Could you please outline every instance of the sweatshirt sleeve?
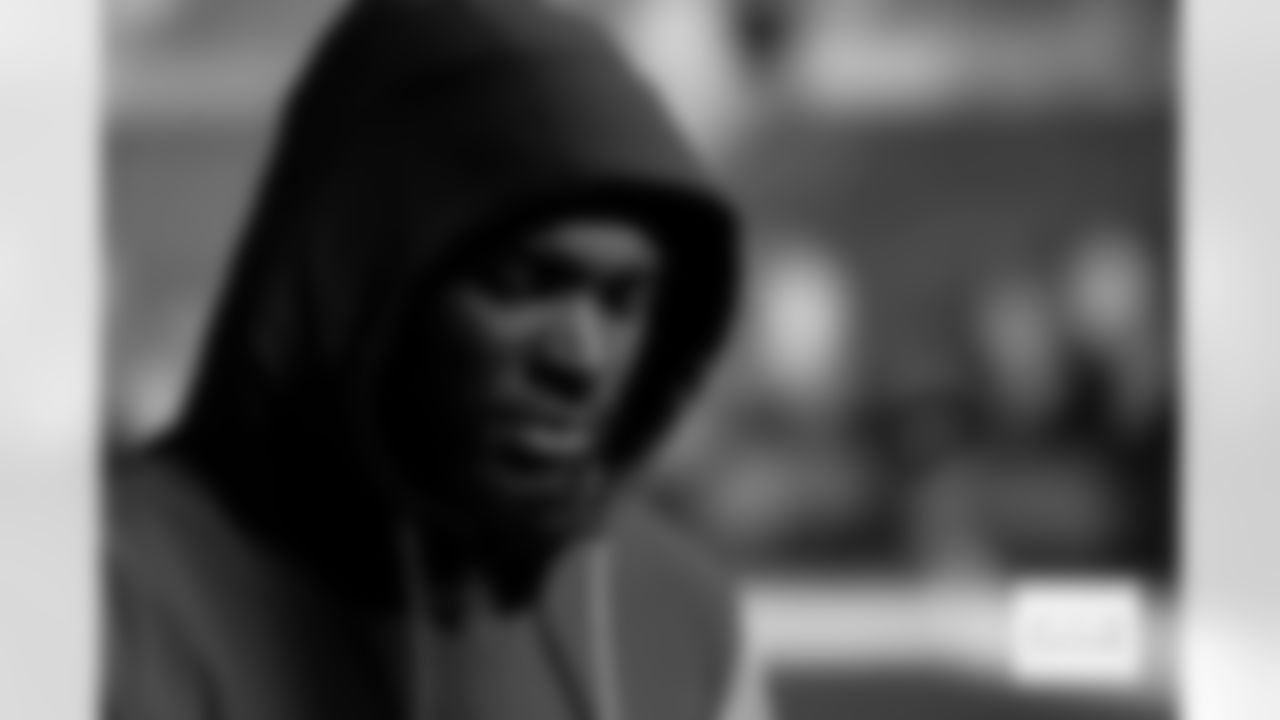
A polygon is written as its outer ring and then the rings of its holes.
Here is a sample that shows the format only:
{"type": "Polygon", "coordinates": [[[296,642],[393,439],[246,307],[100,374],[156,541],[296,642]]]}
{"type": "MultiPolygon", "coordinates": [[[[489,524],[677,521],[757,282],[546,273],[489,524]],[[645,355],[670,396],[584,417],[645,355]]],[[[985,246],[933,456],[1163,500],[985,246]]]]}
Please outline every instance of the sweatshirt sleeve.
{"type": "Polygon", "coordinates": [[[142,588],[118,568],[113,567],[108,575],[104,621],[104,684],[100,717],[104,720],[218,720],[222,715],[216,707],[216,696],[211,690],[208,679],[172,624],[165,619],[158,603],[148,602],[142,588]]]}

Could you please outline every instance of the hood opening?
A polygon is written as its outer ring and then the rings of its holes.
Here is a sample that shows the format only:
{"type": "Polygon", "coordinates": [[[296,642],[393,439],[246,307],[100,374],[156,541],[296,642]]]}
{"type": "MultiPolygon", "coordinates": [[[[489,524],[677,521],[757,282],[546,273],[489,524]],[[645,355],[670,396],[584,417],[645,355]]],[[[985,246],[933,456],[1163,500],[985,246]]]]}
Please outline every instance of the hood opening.
{"type": "MultiPolygon", "coordinates": [[[[739,289],[731,242],[733,235],[731,220],[721,209],[689,190],[643,181],[595,178],[568,183],[557,189],[540,188],[460,234],[451,253],[442,253],[399,288],[364,345],[368,350],[357,366],[359,379],[351,385],[353,416],[364,419],[356,423],[367,461],[382,466],[386,478],[397,474],[385,438],[388,419],[380,403],[388,378],[382,373],[392,364],[386,357],[397,345],[413,300],[426,287],[442,283],[477,253],[488,252],[494,243],[516,242],[537,228],[572,217],[609,217],[632,223],[645,230],[657,242],[666,260],[662,290],[658,297],[650,336],[637,363],[637,372],[623,396],[615,425],[609,430],[599,462],[612,487],[625,479],[661,439],[676,413],[691,397],[730,329],[730,308],[739,289]]],[[[479,519],[460,516],[448,508],[441,510],[455,524],[465,524],[479,519]]]]}

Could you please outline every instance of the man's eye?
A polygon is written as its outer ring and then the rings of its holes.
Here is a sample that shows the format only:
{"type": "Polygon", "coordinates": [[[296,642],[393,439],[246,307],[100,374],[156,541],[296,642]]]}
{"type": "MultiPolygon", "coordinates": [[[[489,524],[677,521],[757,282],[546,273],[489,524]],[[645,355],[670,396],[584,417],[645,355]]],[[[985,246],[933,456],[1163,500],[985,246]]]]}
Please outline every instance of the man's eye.
{"type": "Polygon", "coordinates": [[[620,281],[611,284],[605,288],[604,301],[607,308],[613,313],[620,316],[631,315],[641,311],[648,300],[649,294],[649,289],[645,283],[634,281],[620,281]]]}
{"type": "Polygon", "coordinates": [[[552,290],[556,279],[542,267],[525,263],[512,263],[499,265],[491,269],[480,278],[480,285],[488,294],[501,299],[519,299],[537,296],[552,290]]]}

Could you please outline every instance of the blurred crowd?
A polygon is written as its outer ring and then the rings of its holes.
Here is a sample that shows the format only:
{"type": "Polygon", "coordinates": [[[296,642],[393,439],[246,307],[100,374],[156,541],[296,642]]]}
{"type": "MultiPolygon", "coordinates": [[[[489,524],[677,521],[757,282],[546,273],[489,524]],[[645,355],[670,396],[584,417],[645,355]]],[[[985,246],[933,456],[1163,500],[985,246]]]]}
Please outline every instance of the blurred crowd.
{"type": "MultiPolygon", "coordinates": [[[[1160,274],[1169,272],[1146,237],[1126,226],[1099,225],[1065,241],[1062,256],[1041,267],[1014,266],[968,282],[947,310],[954,314],[935,337],[920,339],[875,367],[877,326],[853,318],[872,311],[847,297],[861,288],[837,270],[827,245],[789,245],[760,268],[762,307],[738,367],[674,446],[663,496],[679,512],[762,570],[829,570],[843,568],[1006,577],[1019,573],[1133,571],[1161,584],[1171,580],[1176,563],[1175,394],[1172,340],[1160,274]]],[[[892,306],[879,322],[895,323],[892,306]]]]}
{"type": "MultiPolygon", "coordinates": [[[[849,572],[1000,577],[1032,572],[1135,572],[1160,585],[1176,575],[1176,280],[1168,2],[1092,0],[554,0],[591,15],[610,28],[654,82],[745,212],[751,243],[748,304],[728,364],[665,448],[652,484],[657,500],[751,571],[768,574],[849,572]]],[[[114,274],[110,438],[122,448],[160,427],[177,402],[269,133],[270,111],[294,62],[336,2],[315,0],[136,2],[116,4],[110,182],[114,274]],[[241,108],[214,116],[202,109],[216,101],[241,108]]]]}

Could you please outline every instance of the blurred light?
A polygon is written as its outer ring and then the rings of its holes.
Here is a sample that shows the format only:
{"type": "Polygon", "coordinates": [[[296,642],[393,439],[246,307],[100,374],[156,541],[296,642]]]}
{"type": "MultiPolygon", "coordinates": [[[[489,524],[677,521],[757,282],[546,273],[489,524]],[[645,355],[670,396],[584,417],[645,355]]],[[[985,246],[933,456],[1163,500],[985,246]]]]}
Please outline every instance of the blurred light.
{"type": "Polygon", "coordinates": [[[1012,111],[1080,105],[1107,107],[1145,103],[1165,86],[1157,70],[1167,63],[1153,17],[1136,3],[1099,2],[1003,3],[948,2],[907,3],[902,0],[817,0],[801,4],[796,39],[788,73],[798,101],[814,112],[839,117],[879,113],[909,114],[963,111],[987,106],[1012,111]]]}
{"type": "Polygon", "coordinates": [[[798,20],[793,54],[786,72],[787,79],[804,106],[819,113],[841,116],[884,107],[934,107],[955,86],[956,56],[945,36],[911,27],[910,32],[882,23],[885,14],[875,3],[808,3],[798,20]]]}
{"type": "Polygon", "coordinates": [[[988,290],[979,309],[980,335],[989,359],[994,362],[1001,382],[1011,394],[1010,399],[1020,405],[1042,407],[1058,389],[1056,372],[1060,353],[1058,332],[1047,301],[1040,288],[1026,278],[999,279],[988,290]]]}
{"type": "Polygon", "coordinates": [[[823,256],[815,244],[786,244],[761,267],[759,298],[759,315],[766,372],[786,393],[807,403],[821,405],[844,376],[852,372],[846,361],[844,350],[847,337],[853,328],[854,314],[850,312],[849,281],[832,260],[823,256]]]}
{"type": "Polygon", "coordinates": [[[162,356],[154,358],[133,358],[130,363],[132,372],[128,382],[130,400],[125,410],[126,416],[123,420],[128,426],[124,429],[130,440],[138,441],[150,437],[167,426],[176,415],[181,386],[176,363],[162,356]]]}
{"type": "MultiPolygon", "coordinates": [[[[996,681],[1010,688],[1019,680],[1013,669],[1020,656],[1015,643],[1020,612],[1017,584],[1005,590],[957,585],[922,587],[844,581],[807,583],[755,581],[746,588],[747,646],[763,665],[774,671],[849,672],[871,669],[938,669],[979,680],[996,681]]],[[[1127,677],[1082,677],[1063,691],[1148,707],[1160,707],[1171,700],[1174,669],[1168,662],[1167,651],[1176,628],[1177,614],[1137,592],[1137,602],[1130,593],[1123,608],[1127,619],[1137,623],[1138,643],[1128,658],[1135,666],[1127,677]]],[[[1105,581],[1084,578],[1036,584],[1075,598],[1107,586],[1105,581]]]]}
{"type": "Polygon", "coordinates": [[[725,0],[649,0],[622,6],[613,20],[615,33],[641,73],[652,81],[677,121],[689,135],[696,147],[714,159],[736,138],[739,123],[746,119],[741,92],[741,64],[730,33],[731,26],[725,0]]]}
{"type": "Polygon", "coordinates": [[[1153,261],[1138,238],[1124,227],[1100,227],[1083,240],[1068,270],[1068,306],[1080,328],[1090,337],[1112,342],[1141,337],[1143,328],[1151,322],[1156,293],[1153,261]]]}
{"type": "Polygon", "coordinates": [[[1140,587],[1133,581],[1040,581],[1023,581],[1014,587],[1011,599],[1012,646],[1011,665],[1014,680],[1022,685],[1041,688],[1090,686],[1117,687],[1137,686],[1152,669],[1151,652],[1156,646],[1147,636],[1146,610],[1140,587]]]}

